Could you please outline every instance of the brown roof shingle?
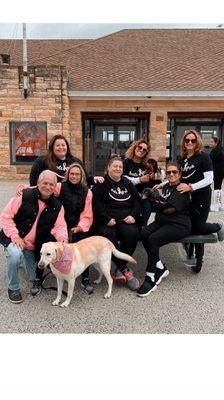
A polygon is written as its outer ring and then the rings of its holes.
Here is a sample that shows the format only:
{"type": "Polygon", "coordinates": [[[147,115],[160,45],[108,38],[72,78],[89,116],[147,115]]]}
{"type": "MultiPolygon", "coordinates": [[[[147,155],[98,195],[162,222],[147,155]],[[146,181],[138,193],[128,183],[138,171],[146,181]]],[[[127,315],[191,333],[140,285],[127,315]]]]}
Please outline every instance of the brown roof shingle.
{"type": "MultiPolygon", "coordinates": [[[[95,40],[84,41],[70,40],[63,41],[59,40],[51,41],[29,41],[29,56],[30,64],[58,64],[67,65],[70,76],[70,89],[82,91],[102,90],[113,91],[148,90],[158,91],[167,90],[183,91],[224,90],[224,29],[126,29],[95,40]],[[41,45],[46,42],[45,46],[41,45]]],[[[13,57],[16,63],[20,60],[15,51],[13,57]]],[[[0,54],[2,47],[0,42],[0,54]]]]}

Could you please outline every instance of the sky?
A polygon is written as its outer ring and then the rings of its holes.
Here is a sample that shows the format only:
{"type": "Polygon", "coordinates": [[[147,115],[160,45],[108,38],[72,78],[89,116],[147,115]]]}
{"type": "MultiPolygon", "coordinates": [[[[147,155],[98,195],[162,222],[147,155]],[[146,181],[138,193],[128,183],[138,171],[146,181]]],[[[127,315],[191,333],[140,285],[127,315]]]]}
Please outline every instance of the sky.
{"type": "MultiPolygon", "coordinates": [[[[206,23],[202,24],[188,23],[177,24],[173,23],[168,24],[154,23],[107,23],[40,23],[42,24],[34,23],[28,23],[26,26],[28,39],[93,39],[104,36],[116,31],[129,28],[133,28],[137,29],[142,28],[169,28],[216,28],[220,23],[206,23]]],[[[0,39],[22,39],[22,23],[0,23],[0,39]]]]}

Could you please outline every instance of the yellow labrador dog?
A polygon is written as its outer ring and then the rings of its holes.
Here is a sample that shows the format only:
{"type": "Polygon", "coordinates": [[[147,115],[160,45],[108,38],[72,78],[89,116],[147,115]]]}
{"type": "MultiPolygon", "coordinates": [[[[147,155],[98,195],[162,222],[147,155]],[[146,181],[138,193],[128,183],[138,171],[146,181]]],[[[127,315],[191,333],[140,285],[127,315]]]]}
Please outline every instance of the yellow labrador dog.
{"type": "Polygon", "coordinates": [[[99,271],[99,278],[93,283],[100,284],[103,274],[108,282],[108,289],[103,298],[108,298],[111,296],[113,280],[110,273],[111,265],[111,260],[112,254],[118,258],[134,263],[137,262],[130,256],[117,250],[110,240],[101,236],[93,236],[72,244],[66,244],[58,242],[50,242],[43,244],[40,252],[41,256],[38,266],[39,268],[43,268],[49,265],[53,274],[56,276],[58,289],[57,297],[52,304],[55,305],[60,305],[61,297],[64,279],[68,282],[68,292],[66,300],[61,305],[61,307],[67,307],[69,304],[73,295],[75,282],[76,278],[89,266],[92,264],[98,264],[93,266],[99,271]]]}

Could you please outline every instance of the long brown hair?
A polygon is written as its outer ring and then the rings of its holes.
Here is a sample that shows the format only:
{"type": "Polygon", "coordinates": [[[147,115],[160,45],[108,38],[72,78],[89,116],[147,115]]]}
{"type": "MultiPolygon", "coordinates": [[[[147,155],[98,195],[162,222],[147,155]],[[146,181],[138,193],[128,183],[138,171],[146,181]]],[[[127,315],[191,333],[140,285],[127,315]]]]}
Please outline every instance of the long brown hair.
{"type": "Polygon", "coordinates": [[[56,158],[53,151],[53,148],[56,140],[60,139],[64,141],[66,144],[67,148],[67,152],[66,157],[71,155],[70,147],[68,142],[64,135],[60,134],[56,134],[58,135],[55,135],[50,139],[47,153],[46,157],[49,168],[55,171],[56,169],[56,158]]]}
{"type": "Polygon", "coordinates": [[[183,157],[187,155],[187,150],[185,146],[185,141],[186,137],[190,134],[193,134],[195,137],[196,141],[196,145],[194,151],[195,154],[198,154],[203,152],[204,150],[204,146],[201,138],[198,132],[194,130],[186,130],[180,142],[181,154],[182,158],[183,157]]]}
{"type": "Polygon", "coordinates": [[[129,159],[133,159],[134,157],[135,150],[139,145],[143,143],[147,145],[147,151],[144,156],[143,158],[142,156],[142,163],[146,159],[150,150],[150,146],[149,145],[145,140],[141,139],[133,142],[128,149],[125,154],[125,158],[129,159]]]}

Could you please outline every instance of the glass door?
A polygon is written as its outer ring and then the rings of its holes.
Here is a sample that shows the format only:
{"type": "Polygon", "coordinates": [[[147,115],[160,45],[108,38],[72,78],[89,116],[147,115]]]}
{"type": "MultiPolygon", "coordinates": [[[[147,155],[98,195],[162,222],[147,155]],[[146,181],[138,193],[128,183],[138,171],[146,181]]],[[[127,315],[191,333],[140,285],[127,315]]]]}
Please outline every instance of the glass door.
{"type": "Polygon", "coordinates": [[[137,132],[136,125],[106,125],[96,124],[94,131],[94,142],[93,146],[94,150],[94,175],[103,175],[105,172],[105,168],[110,157],[114,154],[116,154],[122,157],[130,145],[132,141],[137,140],[137,132]]]}

